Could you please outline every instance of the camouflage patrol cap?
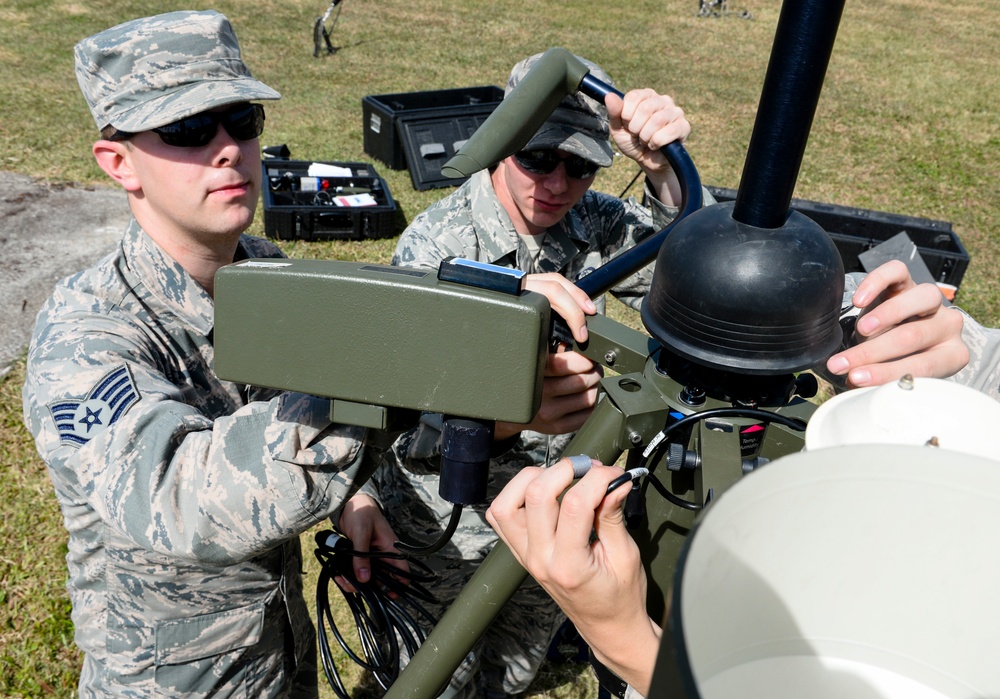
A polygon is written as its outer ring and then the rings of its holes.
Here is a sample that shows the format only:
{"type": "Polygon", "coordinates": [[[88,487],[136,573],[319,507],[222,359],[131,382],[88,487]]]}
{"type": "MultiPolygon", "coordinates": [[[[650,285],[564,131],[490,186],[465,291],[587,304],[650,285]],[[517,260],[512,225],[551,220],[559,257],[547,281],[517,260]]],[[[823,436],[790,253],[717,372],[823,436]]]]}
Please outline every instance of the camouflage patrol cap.
{"type": "Polygon", "coordinates": [[[280,94],[253,78],[241,58],[239,45],[232,26],[225,16],[213,11],[178,11],[126,22],[82,40],[75,46],[75,67],[77,79],[98,128],[110,125],[121,131],[133,133],[150,130],[216,107],[245,101],[280,99],[280,94]]]}
{"type": "MultiPolygon", "coordinates": [[[[582,157],[602,167],[609,167],[613,161],[613,151],[609,136],[609,119],[606,107],[590,97],[578,93],[566,97],[527,144],[524,149],[559,149],[582,157]]],[[[507,81],[505,96],[513,89],[543,54],[539,53],[523,60],[514,66],[507,81]]],[[[596,64],[577,56],[579,60],[590,68],[590,74],[608,84],[613,85],[611,78],[596,64]]]]}

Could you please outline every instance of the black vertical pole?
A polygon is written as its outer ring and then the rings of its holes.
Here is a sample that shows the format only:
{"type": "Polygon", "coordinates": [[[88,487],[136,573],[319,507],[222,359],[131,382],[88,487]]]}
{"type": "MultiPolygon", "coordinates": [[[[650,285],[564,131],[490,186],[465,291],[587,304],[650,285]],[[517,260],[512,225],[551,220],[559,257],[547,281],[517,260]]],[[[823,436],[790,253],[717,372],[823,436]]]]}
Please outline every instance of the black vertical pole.
{"type": "Polygon", "coordinates": [[[740,222],[760,228],[780,228],[785,221],[844,6],[844,0],[785,0],[782,5],[755,123],[732,216],[740,222]]]}

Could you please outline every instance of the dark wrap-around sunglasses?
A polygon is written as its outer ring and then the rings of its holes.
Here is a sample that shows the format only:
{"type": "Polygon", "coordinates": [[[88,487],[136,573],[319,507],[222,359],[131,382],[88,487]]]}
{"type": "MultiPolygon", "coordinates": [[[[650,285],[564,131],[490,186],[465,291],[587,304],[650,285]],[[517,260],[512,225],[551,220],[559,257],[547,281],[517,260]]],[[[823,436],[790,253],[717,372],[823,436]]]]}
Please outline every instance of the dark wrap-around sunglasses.
{"type": "MultiPolygon", "coordinates": [[[[215,137],[220,123],[232,138],[238,141],[247,141],[259,137],[263,130],[265,115],[263,106],[256,104],[248,104],[217,112],[204,112],[149,130],[158,135],[165,144],[176,147],[193,148],[206,146],[215,137]]],[[[117,131],[110,140],[124,140],[133,135],[127,132],[117,131]]]]}
{"type": "Polygon", "coordinates": [[[559,164],[563,162],[567,176],[576,179],[585,179],[595,176],[600,166],[578,155],[570,155],[555,149],[542,149],[538,150],[525,150],[517,152],[513,157],[522,169],[534,174],[546,175],[554,171],[559,164]]]}

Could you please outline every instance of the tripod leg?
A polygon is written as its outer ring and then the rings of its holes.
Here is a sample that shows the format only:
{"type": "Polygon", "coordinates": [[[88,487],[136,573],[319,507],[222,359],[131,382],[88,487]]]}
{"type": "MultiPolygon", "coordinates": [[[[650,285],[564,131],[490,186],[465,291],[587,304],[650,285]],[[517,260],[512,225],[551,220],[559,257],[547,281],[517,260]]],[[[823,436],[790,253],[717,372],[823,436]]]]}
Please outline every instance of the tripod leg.
{"type": "MultiPolygon", "coordinates": [[[[323,17],[317,17],[313,26],[313,40],[314,46],[313,57],[318,57],[323,44],[322,40],[325,38],[326,32],[323,26],[323,17]]],[[[327,45],[329,41],[327,37],[327,45]]]]}
{"type": "MultiPolygon", "coordinates": [[[[396,680],[388,689],[385,699],[432,699],[447,684],[453,673],[528,575],[526,571],[502,541],[497,543],[396,680]]],[[[567,447],[567,453],[585,453],[601,460],[613,463],[622,452],[615,444],[615,437],[623,432],[625,418],[611,400],[598,401],[596,411],[567,447]]]]}
{"type": "Polygon", "coordinates": [[[329,32],[324,28],[323,34],[326,42],[327,52],[332,54],[336,52],[337,49],[332,44],[330,40],[330,36],[335,28],[339,18],[342,8],[342,4],[343,0],[334,0],[332,7],[337,6],[337,12],[332,23],[329,32]]]}
{"type": "Polygon", "coordinates": [[[331,4],[323,15],[315,20],[313,27],[313,39],[314,47],[313,56],[318,57],[324,46],[327,54],[335,53],[337,49],[331,43],[330,36],[339,18],[342,7],[343,0],[332,0],[331,4]],[[325,25],[333,11],[337,7],[337,12],[331,27],[328,31],[325,25]]]}

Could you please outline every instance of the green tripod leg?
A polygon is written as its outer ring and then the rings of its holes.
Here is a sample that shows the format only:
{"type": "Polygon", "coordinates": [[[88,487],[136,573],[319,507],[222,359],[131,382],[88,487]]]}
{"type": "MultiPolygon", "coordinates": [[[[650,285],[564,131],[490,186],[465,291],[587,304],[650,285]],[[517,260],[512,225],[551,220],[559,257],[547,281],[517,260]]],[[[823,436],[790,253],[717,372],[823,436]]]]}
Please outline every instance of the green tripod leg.
{"type": "MultiPolygon", "coordinates": [[[[487,557],[387,692],[386,699],[432,699],[440,693],[462,661],[486,631],[528,575],[503,542],[499,542],[487,557]]],[[[623,451],[618,444],[625,417],[610,399],[599,401],[594,414],[567,447],[567,454],[587,454],[606,463],[613,463],[623,451]]]]}

